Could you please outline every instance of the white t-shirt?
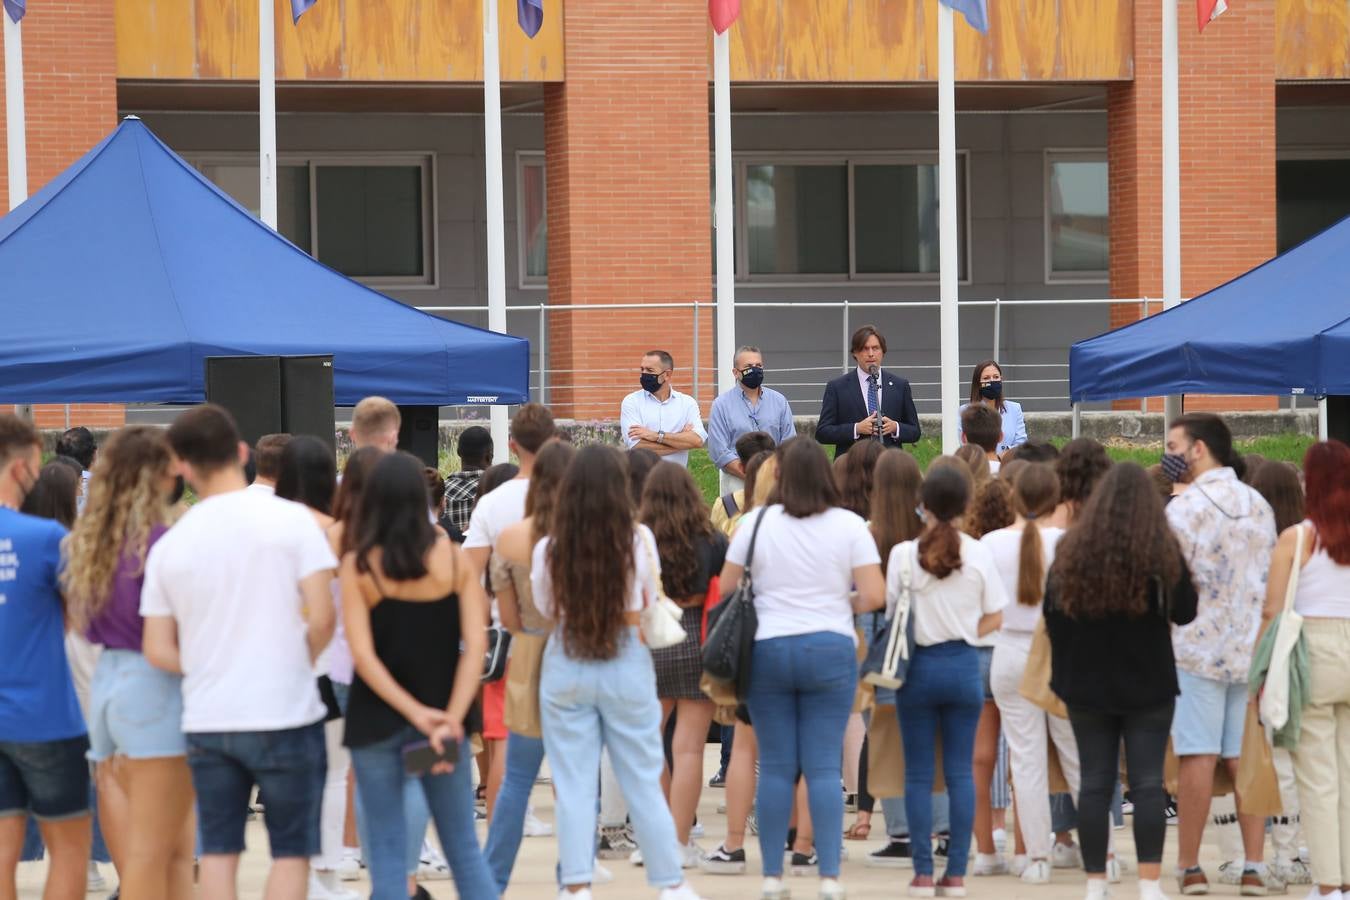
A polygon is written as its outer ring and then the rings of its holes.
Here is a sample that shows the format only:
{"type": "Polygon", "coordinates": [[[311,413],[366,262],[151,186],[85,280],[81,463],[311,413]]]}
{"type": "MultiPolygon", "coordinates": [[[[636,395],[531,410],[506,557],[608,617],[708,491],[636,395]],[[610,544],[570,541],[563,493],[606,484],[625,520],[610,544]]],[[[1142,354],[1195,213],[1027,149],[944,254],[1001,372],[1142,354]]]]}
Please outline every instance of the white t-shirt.
{"type": "Polygon", "coordinates": [[[479,500],[472,513],[464,544],[465,549],[495,547],[502,530],[525,519],[525,503],[529,485],[529,478],[516,478],[508,481],[486,494],[479,500]]]}
{"type": "Polygon", "coordinates": [[[881,563],[874,539],[861,516],[839,507],[803,519],[790,516],[777,504],[752,512],[740,523],[731,541],[726,559],[744,567],[754,528],[760,516],[766,517],[760,527],[750,568],[753,577],[758,625],[756,640],[821,632],[837,633],[856,640],[850,594],[853,588],[855,567],[881,563]]]}
{"type": "MultiPolygon", "coordinates": [[[[1017,602],[1017,586],[1020,569],[1020,557],[1023,532],[1009,527],[990,532],[981,539],[981,543],[992,552],[995,567],[1005,590],[1008,605],[1003,609],[1002,631],[1021,633],[1029,637],[1042,617],[1042,607],[1040,603],[1029,606],[1017,602]]],[[[1041,527],[1040,534],[1043,550],[1044,572],[1048,572],[1053,562],[1058,541],[1064,533],[1064,529],[1053,527],[1041,527]]]]}
{"type": "Polygon", "coordinates": [[[998,459],[989,459],[988,462],[989,466],[989,470],[992,476],[997,476],[1001,469],[1001,461],[998,459]]]}
{"type": "Polygon", "coordinates": [[[978,621],[984,616],[1004,609],[1007,605],[1007,595],[989,549],[968,535],[960,533],[962,566],[940,580],[922,568],[917,560],[915,540],[898,544],[892,549],[887,566],[887,614],[892,613],[902,590],[900,554],[911,554],[911,585],[913,592],[916,643],[923,647],[951,641],[963,641],[974,646],[986,646],[988,641],[978,636],[978,621]]]}
{"type": "Polygon", "coordinates": [[[309,508],[259,491],[240,490],[207,498],[196,504],[150,549],[140,607],[142,617],[164,616],[176,619],[184,679],[182,729],[186,732],[272,731],[303,726],[321,720],[326,710],[319,697],[310,658],[298,584],[305,577],[338,564],[309,508]]]}
{"type": "MultiPolygon", "coordinates": [[[[1337,618],[1342,619],[1350,618],[1350,565],[1342,565],[1335,562],[1322,546],[1315,551],[1301,570],[1295,597],[1295,611],[1306,617],[1337,618]]],[[[1315,527],[1309,520],[1302,523],[1305,545],[1316,538],[1315,527]]]]}
{"type": "MultiPolygon", "coordinates": [[[[639,524],[635,527],[633,537],[634,559],[634,575],[629,584],[625,610],[637,612],[643,608],[645,597],[652,594],[655,588],[660,582],[660,565],[654,536],[647,526],[639,524]]],[[[552,538],[539,539],[532,551],[531,574],[532,597],[537,608],[548,620],[557,619],[547,554],[552,538]]]]}

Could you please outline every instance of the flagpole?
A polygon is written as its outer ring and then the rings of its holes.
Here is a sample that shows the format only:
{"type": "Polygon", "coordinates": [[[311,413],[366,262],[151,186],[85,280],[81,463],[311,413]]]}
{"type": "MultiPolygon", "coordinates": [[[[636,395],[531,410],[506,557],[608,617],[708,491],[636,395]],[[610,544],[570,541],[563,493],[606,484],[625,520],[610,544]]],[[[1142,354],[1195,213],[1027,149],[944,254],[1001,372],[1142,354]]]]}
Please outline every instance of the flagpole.
{"type": "MultiPolygon", "coordinates": [[[[1174,308],[1181,302],[1181,242],[1178,43],[1177,0],[1162,0],[1162,212],[1162,254],[1164,310],[1174,308]]],[[[1169,394],[1164,401],[1165,426],[1182,414],[1182,396],[1169,394]]]]}
{"type": "Polygon", "coordinates": [[[940,348],[942,439],[943,454],[954,454],[959,447],[959,341],[956,158],[954,78],[954,12],[946,4],[938,2],[938,105],[939,156],[938,163],[939,198],[940,323],[940,348]]]}
{"type": "MultiPolygon", "coordinates": [[[[485,165],[488,304],[488,326],[491,331],[506,333],[504,212],[501,113],[500,60],[497,0],[483,0],[483,38],[485,165]]],[[[509,456],[507,408],[501,404],[490,407],[490,428],[494,449],[494,463],[506,462],[509,456]]]]}
{"type": "Polygon", "coordinates": [[[722,393],[735,388],[735,381],[731,371],[736,350],[733,176],[731,132],[730,63],[729,30],[714,35],[714,120],[715,142],[715,193],[717,332],[717,390],[722,393]]]}
{"type": "Polygon", "coordinates": [[[260,219],[272,229],[277,228],[275,76],[274,0],[259,0],[259,113],[260,135],[260,219]]]}

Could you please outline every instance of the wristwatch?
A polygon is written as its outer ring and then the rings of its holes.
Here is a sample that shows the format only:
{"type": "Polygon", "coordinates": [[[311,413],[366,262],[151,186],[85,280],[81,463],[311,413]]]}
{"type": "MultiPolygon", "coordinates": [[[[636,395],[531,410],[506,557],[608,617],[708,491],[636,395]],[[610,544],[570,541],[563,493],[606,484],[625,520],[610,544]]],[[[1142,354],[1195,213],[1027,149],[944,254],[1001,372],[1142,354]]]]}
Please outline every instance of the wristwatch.
{"type": "Polygon", "coordinates": [[[665,434],[663,430],[658,433],[658,443],[664,444],[665,434]]]}

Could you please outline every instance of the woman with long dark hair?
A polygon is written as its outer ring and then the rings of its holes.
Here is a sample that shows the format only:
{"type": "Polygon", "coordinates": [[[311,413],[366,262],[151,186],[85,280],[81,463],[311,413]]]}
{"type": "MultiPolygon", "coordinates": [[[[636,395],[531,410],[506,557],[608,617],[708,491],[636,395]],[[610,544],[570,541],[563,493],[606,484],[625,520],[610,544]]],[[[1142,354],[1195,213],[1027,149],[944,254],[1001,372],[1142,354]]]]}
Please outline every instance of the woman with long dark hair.
{"type": "Polygon", "coordinates": [[[1197,597],[1177,541],[1167,522],[1161,501],[1146,471],[1133,463],[1119,463],[1107,471],[1059,543],[1046,587],[1043,611],[1052,651],[1051,688],[1066,703],[1079,754],[1082,781],[1079,802],[1079,833],[1091,900],[1107,896],[1108,813],[1119,773],[1119,752],[1123,740],[1134,809],[1133,820],[1142,900],[1162,898],[1159,876],[1166,827],[1163,764],[1178,688],[1171,629],[1195,620],[1197,597]]]}
{"type": "Polygon", "coordinates": [[[989,359],[980,362],[973,368],[968,401],[959,408],[958,413],[968,406],[980,404],[999,412],[1002,419],[1002,435],[997,445],[997,452],[1000,457],[1009,450],[1027,442],[1028,438],[1023,412],[1019,403],[1006,399],[1004,392],[1003,371],[997,360],[989,359]]]}
{"type": "Polygon", "coordinates": [[[747,704],[759,738],[761,770],[757,795],[764,880],[761,897],[774,900],[788,896],[781,879],[795,781],[799,773],[805,778],[816,841],[822,898],[842,898],[844,891],[839,882],[843,810],[839,786],[844,734],[857,682],[855,615],[881,606],[883,584],[876,544],[862,517],[839,507],[839,497],[824,450],[810,439],[797,436],[778,448],[779,478],[774,502],[747,516],[733,538],[721,576],[724,594],[731,594],[745,571],[752,535],[756,546],[748,568],[754,580],[758,620],[747,704]]]}
{"type": "Polygon", "coordinates": [[[544,743],[551,765],[557,797],[561,884],[574,899],[590,900],[601,750],[608,750],[642,849],[648,882],[660,890],[662,900],[695,900],[697,895],[684,880],[673,820],[659,785],[664,764],[654,666],[637,630],[642,609],[655,599],[660,571],[652,532],[635,520],[625,459],[616,449],[594,444],[579,450],[560,487],[550,535],[534,546],[531,569],[532,598],[541,613],[558,624],[543,657],[540,701],[544,743]]]}
{"type": "Polygon", "coordinates": [[[687,856],[695,865],[701,854],[690,838],[703,779],[703,753],[715,706],[700,689],[702,622],[710,583],[722,570],[727,546],[726,537],[713,529],[701,492],[686,467],[668,465],[656,467],[646,479],[638,519],[652,531],[656,541],[664,591],[683,611],[682,624],[687,636],[684,643],[652,651],[657,678],[657,694],[661,701],[663,732],[672,713],[676,715],[671,771],[664,778],[679,841],[687,856]]]}
{"type": "Polygon", "coordinates": [[[407,854],[403,792],[406,746],[426,740],[439,759],[418,778],[460,895],[493,899],[498,894],[475,837],[471,770],[463,744],[465,719],[477,691],[486,644],[486,608],[481,585],[460,549],[430,523],[427,485],[420,461],[405,452],[383,456],[369,474],[352,539],[355,548],[342,557],[341,575],[345,630],[357,670],[347,711],[346,745],[350,748],[366,823],[365,846],[375,900],[403,900],[407,895],[405,858],[407,854]]]}
{"type": "Polygon", "coordinates": [[[884,451],[881,441],[858,441],[841,457],[835,461],[832,470],[840,497],[839,505],[864,519],[868,518],[871,508],[875,468],[884,451]]]}

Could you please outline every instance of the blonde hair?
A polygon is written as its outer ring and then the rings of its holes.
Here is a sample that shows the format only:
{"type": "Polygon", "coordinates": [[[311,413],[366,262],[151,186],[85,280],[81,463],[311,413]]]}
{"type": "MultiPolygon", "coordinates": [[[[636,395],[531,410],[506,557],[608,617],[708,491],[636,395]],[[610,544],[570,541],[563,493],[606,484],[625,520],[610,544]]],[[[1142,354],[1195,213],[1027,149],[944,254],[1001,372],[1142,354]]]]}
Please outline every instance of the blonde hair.
{"type": "Polygon", "coordinates": [[[398,408],[392,401],[380,396],[371,396],[363,399],[354,407],[351,429],[354,435],[362,439],[369,439],[388,431],[398,429],[401,424],[401,415],[398,408]]]}
{"type": "Polygon", "coordinates": [[[118,431],[100,449],[91,476],[85,510],[63,543],[65,562],[61,582],[71,620],[77,628],[83,631],[106,604],[122,554],[136,558],[135,576],[143,573],[150,533],[155,526],[168,524],[171,512],[161,480],[170,474],[171,451],[163,430],[146,426],[131,426],[118,431]]]}

